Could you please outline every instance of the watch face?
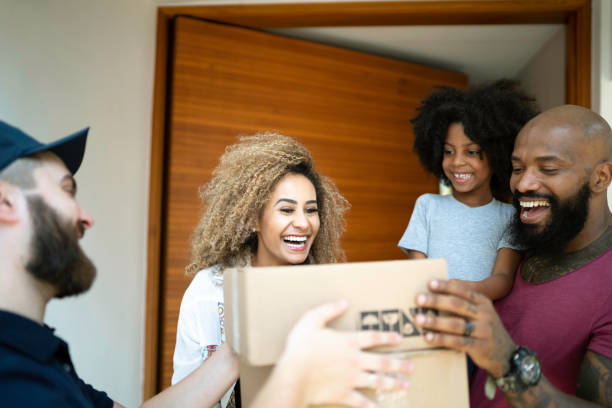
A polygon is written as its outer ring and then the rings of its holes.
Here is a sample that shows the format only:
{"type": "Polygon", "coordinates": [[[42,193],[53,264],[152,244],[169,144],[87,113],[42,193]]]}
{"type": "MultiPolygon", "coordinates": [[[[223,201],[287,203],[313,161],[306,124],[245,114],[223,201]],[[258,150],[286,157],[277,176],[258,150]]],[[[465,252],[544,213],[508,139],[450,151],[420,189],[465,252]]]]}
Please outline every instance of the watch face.
{"type": "Polygon", "coordinates": [[[532,385],[537,384],[540,378],[541,374],[540,364],[536,356],[529,354],[523,357],[521,362],[519,371],[521,379],[525,385],[532,385]]]}

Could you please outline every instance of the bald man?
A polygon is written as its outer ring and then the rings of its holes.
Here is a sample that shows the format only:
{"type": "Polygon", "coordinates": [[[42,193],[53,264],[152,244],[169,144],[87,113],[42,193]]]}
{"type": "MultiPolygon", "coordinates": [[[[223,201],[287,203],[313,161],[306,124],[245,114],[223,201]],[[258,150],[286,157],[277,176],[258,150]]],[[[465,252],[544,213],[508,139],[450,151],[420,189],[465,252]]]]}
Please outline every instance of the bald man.
{"type": "Polygon", "coordinates": [[[417,316],[417,323],[431,331],[425,339],[432,344],[466,351],[480,368],[473,379],[470,391],[472,407],[506,407],[612,406],[612,219],[607,200],[607,190],[612,178],[612,132],[605,120],[588,109],[568,105],[546,111],[529,121],[518,135],[512,157],[513,168],[510,184],[517,213],[511,227],[515,241],[526,249],[527,256],[519,268],[511,294],[493,306],[489,300],[460,283],[440,281],[430,283],[431,292],[417,296],[417,304],[453,312],[455,317],[417,316]]]}

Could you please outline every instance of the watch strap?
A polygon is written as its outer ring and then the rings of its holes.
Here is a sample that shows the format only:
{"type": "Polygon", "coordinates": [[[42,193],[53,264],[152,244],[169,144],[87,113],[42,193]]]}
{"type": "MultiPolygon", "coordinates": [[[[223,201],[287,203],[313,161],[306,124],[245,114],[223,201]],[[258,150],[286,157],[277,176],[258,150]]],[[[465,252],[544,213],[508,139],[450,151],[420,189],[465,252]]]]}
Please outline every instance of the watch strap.
{"type": "Polygon", "coordinates": [[[485,394],[488,399],[494,399],[497,387],[503,392],[510,392],[519,393],[532,386],[536,385],[539,381],[541,376],[541,372],[537,356],[537,354],[524,347],[517,347],[512,353],[510,357],[510,367],[508,372],[502,377],[495,379],[489,374],[485,383],[485,394]],[[525,381],[521,376],[521,371],[523,359],[527,357],[536,362],[535,369],[535,377],[530,380],[525,381]]]}
{"type": "Polygon", "coordinates": [[[495,380],[497,387],[503,392],[520,392],[526,389],[527,387],[519,378],[517,374],[512,374],[499,378],[495,380]]]}

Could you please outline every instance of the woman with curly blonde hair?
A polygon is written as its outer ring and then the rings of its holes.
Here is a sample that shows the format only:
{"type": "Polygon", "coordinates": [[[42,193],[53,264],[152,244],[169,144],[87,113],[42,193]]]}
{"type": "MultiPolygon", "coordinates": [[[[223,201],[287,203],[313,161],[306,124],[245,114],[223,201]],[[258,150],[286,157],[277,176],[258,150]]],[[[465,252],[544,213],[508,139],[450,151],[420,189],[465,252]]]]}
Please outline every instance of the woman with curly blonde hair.
{"type": "Polygon", "coordinates": [[[186,274],[195,276],[183,298],[179,316],[172,383],[178,382],[194,370],[215,351],[211,361],[218,365],[207,386],[222,408],[232,404],[230,397],[233,383],[238,375],[237,360],[230,347],[223,345],[225,338],[223,322],[223,269],[236,266],[274,266],[278,265],[332,263],[346,260],[339,239],[344,229],[344,212],[350,207],[330,179],[317,173],[310,154],[306,148],[289,137],[272,133],[265,133],[241,138],[240,142],[226,148],[210,182],[201,188],[200,195],[205,208],[191,240],[191,262],[186,268],[186,274]]]}

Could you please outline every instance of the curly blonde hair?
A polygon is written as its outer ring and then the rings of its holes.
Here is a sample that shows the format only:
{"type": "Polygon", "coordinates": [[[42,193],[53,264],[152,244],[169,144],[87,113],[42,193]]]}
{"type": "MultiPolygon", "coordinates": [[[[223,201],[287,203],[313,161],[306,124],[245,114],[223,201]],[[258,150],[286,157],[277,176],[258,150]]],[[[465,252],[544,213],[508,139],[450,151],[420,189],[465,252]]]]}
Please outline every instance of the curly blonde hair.
{"type": "Polygon", "coordinates": [[[218,265],[221,272],[224,268],[249,264],[257,248],[257,236],[253,229],[262,210],[277,182],[284,176],[291,173],[302,174],[312,182],[315,188],[320,220],[320,228],[310,250],[306,263],[332,263],[345,261],[346,257],[340,245],[340,239],[345,227],[344,214],[350,206],[348,202],[339,192],[332,180],[316,173],[309,150],[291,138],[283,135],[268,132],[240,138],[240,142],[227,147],[212,175],[212,180],[198,189],[204,207],[202,215],[193,235],[191,245],[191,262],[186,268],[186,275],[193,275],[202,269],[218,265]]]}

